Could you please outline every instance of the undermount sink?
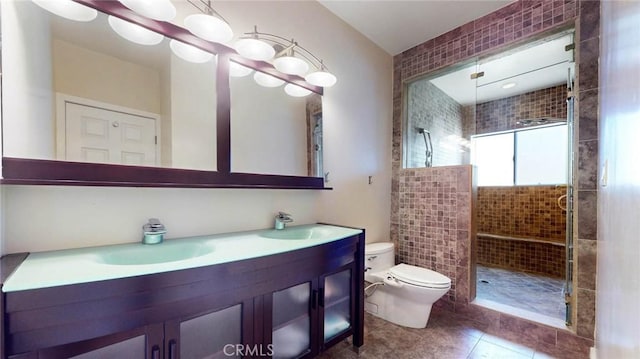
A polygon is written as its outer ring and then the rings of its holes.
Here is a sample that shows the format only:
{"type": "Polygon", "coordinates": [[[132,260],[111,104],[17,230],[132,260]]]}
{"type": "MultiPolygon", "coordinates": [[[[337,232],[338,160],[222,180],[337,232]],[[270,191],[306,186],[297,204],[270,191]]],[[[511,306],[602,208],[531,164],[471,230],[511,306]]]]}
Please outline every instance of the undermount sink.
{"type": "Polygon", "coordinates": [[[325,237],[331,233],[331,231],[321,228],[287,228],[280,230],[271,230],[263,232],[259,234],[262,237],[274,239],[301,240],[312,239],[321,239],[325,237]]]}
{"type": "Polygon", "coordinates": [[[98,262],[105,264],[116,265],[142,265],[172,262],[190,259],[203,256],[213,252],[215,248],[201,243],[173,243],[165,242],[160,244],[149,245],[141,244],[132,248],[120,249],[113,251],[96,254],[98,262]]]}

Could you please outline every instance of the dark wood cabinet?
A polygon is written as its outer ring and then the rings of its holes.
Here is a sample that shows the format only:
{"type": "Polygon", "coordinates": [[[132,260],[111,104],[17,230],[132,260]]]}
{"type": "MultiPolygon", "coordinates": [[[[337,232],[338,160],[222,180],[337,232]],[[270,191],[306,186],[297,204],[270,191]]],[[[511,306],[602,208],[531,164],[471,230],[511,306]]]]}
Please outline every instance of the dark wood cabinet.
{"type": "Polygon", "coordinates": [[[309,358],[351,335],[355,347],[361,347],[363,336],[363,283],[364,233],[321,245],[268,256],[202,267],[134,277],[21,291],[2,293],[4,358],[73,358],[87,359],[108,357],[157,359],[164,358],[177,359],[246,357],[309,358]]]}
{"type": "Polygon", "coordinates": [[[320,352],[353,333],[353,320],[356,309],[354,299],[355,295],[355,262],[341,268],[334,273],[326,274],[272,293],[266,302],[271,304],[264,309],[271,312],[271,321],[270,330],[273,357],[285,359],[294,358],[307,358],[314,357],[320,352]]]}

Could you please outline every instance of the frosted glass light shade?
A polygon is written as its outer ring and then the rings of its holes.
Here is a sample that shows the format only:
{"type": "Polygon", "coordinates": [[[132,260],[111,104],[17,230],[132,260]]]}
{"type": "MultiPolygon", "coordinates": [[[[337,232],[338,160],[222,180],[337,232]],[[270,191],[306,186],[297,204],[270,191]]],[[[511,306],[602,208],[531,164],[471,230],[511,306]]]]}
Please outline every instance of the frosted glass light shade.
{"type": "Polygon", "coordinates": [[[289,83],[284,87],[284,91],[289,95],[293,97],[303,97],[308,95],[312,93],[312,91],[291,83],[289,83]]]}
{"type": "Polygon", "coordinates": [[[211,53],[207,52],[188,44],[175,40],[171,40],[169,44],[172,51],[175,55],[189,62],[198,63],[203,63],[210,60],[215,56],[211,53]]]}
{"type": "Polygon", "coordinates": [[[264,87],[276,87],[280,86],[284,84],[284,80],[279,79],[273,76],[260,72],[255,72],[254,76],[254,80],[260,85],[264,87]]]}
{"type": "Polygon", "coordinates": [[[155,45],[161,42],[164,37],[163,35],[152,31],[135,24],[110,15],[108,19],[109,24],[116,33],[122,37],[132,42],[142,45],[155,45]]]}
{"type": "Polygon", "coordinates": [[[184,21],[185,27],[193,34],[206,40],[221,43],[225,43],[231,40],[233,36],[233,32],[230,26],[223,20],[217,17],[205,14],[193,14],[186,17],[184,21]]]}
{"type": "Polygon", "coordinates": [[[33,2],[42,8],[54,14],[70,20],[85,22],[91,21],[97,17],[97,10],[93,9],[70,0],[33,0],[33,2]]]}
{"type": "Polygon", "coordinates": [[[305,80],[309,83],[316,86],[327,87],[331,87],[337,82],[337,78],[332,74],[328,72],[324,71],[318,71],[309,74],[305,76],[305,80]]]}
{"type": "Polygon", "coordinates": [[[309,65],[303,60],[299,58],[292,56],[283,56],[276,58],[273,62],[275,68],[284,73],[289,74],[302,76],[309,70],[309,65]]]}
{"type": "Polygon", "coordinates": [[[233,77],[244,77],[252,73],[253,71],[252,69],[231,61],[229,71],[229,75],[233,77]]]}
{"type": "Polygon", "coordinates": [[[162,21],[169,21],[174,19],[176,15],[176,9],[170,0],[120,0],[121,3],[130,9],[146,17],[162,21]]]}
{"type": "Polygon", "coordinates": [[[275,56],[275,49],[270,45],[258,39],[249,38],[247,39],[242,39],[238,40],[235,44],[235,48],[238,53],[243,56],[250,59],[254,60],[263,61],[267,61],[271,59],[275,56]]]}

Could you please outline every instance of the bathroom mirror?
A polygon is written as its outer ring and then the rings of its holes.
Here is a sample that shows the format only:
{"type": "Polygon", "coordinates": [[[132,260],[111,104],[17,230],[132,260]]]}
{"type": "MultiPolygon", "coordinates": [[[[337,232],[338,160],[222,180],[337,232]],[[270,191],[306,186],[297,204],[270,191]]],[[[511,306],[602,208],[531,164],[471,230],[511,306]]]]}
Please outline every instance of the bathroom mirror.
{"type": "MultiPolygon", "coordinates": [[[[231,170],[232,147],[238,157],[250,158],[262,149],[258,146],[232,145],[231,140],[229,60],[236,52],[225,45],[204,41],[174,24],[143,18],[116,1],[73,0],[99,10],[97,18],[89,22],[76,22],[53,15],[30,1],[2,1],[3,127],[3,183],[138,186],[288,188],[323,189],[322,170],[310,169],[315,160],[307,155],[305,170],[297,163],[291,166],[294,170],[280,171],[282,158],[276,156],[264,158],[260,167],[247,166],[231,170]],[[110,16],[125,19],[155,31],[161,39],[156,45],[139,45],[119,36],[108,21],[110,16]],[[173,46],[199,52],[200,61],[187,60],[173,46]]],[[[239,59],[246,66],[275,72],[270,64],[243,59],[239,59]]],[[[293,143],[305,143],[304,153],[313,154],[307,132],[293,143]]],[[[281,115],[264,112],[260,114],[263,122],[278,121],[281,115]]],[[[301,121],[312,117],[322,119],[319,104],[312,115],[302,113],[301,121]]],[[[278,74],[289,82],[300,82],[301,78],[278,74]]],[[[306,85],[321,94],[322,88],[306,85]]]]}
{"type": "Polygon", "coordinates": [[[231,172],[239,172],[322,177],[321,159],[322,155],[322,120],[321,97],[313,93],[299,97],[291,96],[284,91],[284,84],[272,87],[260,86],[253,76],[265,76],[264,72],[254,72],[242,77],[230,76],[231,102],[231,172]]]}
{"type": "Polygon", "coordinates": [[[123,21],[100,12],[92,22],[72,21],[50,13],[29,0],[3,3],[3,12],[15,12],[15,18],[5,26],[3,60],[5,73],[4,86],[15,90],[4,92],[4,156],[9,157],[204,170],[216,170],[216,56],[159,34],[155,45],[145,45],[132,42],[117,34],[114,20],[123,21]],[[171,51],[171,47],[199,51],[200,58],[185,60],[183,52],[171,51]]]}

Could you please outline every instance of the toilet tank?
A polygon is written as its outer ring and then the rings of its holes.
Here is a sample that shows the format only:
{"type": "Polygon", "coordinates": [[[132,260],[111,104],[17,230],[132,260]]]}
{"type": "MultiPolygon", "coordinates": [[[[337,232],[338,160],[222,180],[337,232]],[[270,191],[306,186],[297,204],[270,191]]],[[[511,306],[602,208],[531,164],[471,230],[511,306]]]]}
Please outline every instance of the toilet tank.
{"type": "Polygon", "coordinates": [[[365,244],[365,280],[371,282],[376,281],[371,279],[371,274],[373,273],[382,272],[387,270],[395,265],[394,252],[394,244],[390,242],[380,242],[376,243],[365,244]]]}

